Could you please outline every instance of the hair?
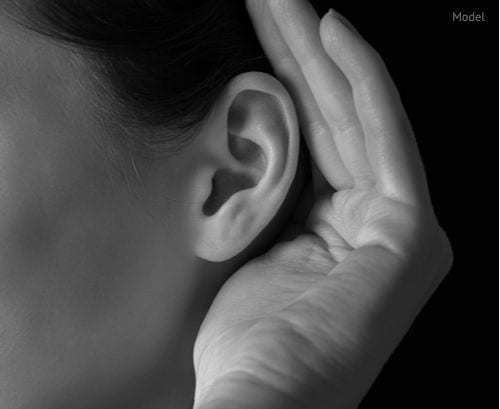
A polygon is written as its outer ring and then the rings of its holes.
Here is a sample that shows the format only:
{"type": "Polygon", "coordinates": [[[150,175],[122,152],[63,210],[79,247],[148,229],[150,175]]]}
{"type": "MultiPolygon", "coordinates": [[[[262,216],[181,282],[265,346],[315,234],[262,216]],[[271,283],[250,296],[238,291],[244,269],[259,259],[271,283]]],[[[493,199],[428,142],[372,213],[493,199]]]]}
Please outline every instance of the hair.
{"type": "Polygon", "coordinates": [[[193,132],[188,132],[201,122],[228,81],[238,74],[248,71],[272,72],[270,66],[259,44],[242,0],[13,0],[9,0],[7,10],[19,22],[30,29],[72,46],[88,55],[92,64],[93,75],[104,89],[103,95],[112,101],[113,111],[125,127],[145,128],[162,132],[142,132],[139,140],[132,141],[135,146],[154,148],[169,146],[171,150],[189,140],[193,132]]]}
{"type": "MultiPolygon", "coordinates": [[[[119,149],[118,160],[126,158],[137,175],[134,158],[138,154],[150,158],[151,154],[163,156],[178,151],[192,140],[197,126],[201,124],[226,84],[237,75],[250,71],[259,71],[272,74],[272,68],[260,45],[247,12],[244,0],[3,0],[0,10],[28,29],[73,47],[77,53],[84,53],[84,62],[89,62],[99,95],[105,102],[105,128],[110,115],[121,131],[112,136],[112,142],[118,141],[125,151],[119,149]]],[[[302,137],[296,176],[284,202],[295,201],[306,180],[310,180],[311,170],[309,155],[302,137]]],[[[262,235],[269,235],[269,229],[283,222],[292,209],[278,213],[262,235]]],[[[108,151],[117,152],[115,144],[105,143],[108,151]]],[[[275,237],[270,235],[266,241],[269,246],[275,237]]],[[[265,246],[259,249],[254,248],[255,254],[265,250],[265,246]]],[[[311,1],[317,7],[318,1],[311,1]]]]}

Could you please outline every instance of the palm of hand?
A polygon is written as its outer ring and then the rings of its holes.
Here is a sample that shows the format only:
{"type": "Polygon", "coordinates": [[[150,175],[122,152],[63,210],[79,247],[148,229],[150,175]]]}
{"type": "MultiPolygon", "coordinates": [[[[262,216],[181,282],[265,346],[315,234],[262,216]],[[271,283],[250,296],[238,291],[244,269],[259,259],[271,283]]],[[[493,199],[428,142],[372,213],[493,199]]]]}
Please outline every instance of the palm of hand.
{"type": "Polygon", "coordinates": [[[323,407],[311,397],[335,407],[354,406],[359,402],[420,309],[449,270],[452,258],[448,240],[435,218],[427,190],[424,172],[409,123],[396,90],[380,58],[359,35],[331,15],[320,22],[312,9],[302,0],[271,1],[247,0],[247,5],[260,40],[279,78],[285,82],[296,103],[302,130],[312,158],[331,192],[317,199],[305,225],[308,232],[291,241],[279,243],[268,253],[247,263],[228,280],[215,299],[199,332],[193,353],[197,379],[195,408],[282,408],[323,407]]]}
{"type": "MultiPolygon", "coordinates": [[[[415,229],[420,223],[416,209],[378,193],[375,185],[362,189],[349,189],[337,192],[319,201],[309,217],[309,225],[314,234],[305,234],[291,241],[279,243],[267,254],[246,264],[228,280],[214,301],[196,342],[195,356],[198,378],[210,381],[196,386],[198,395],[206,393],[226,395],[226,388],[247,388],[246,384],[258,385],[256,392],[262,394],[262,388],[270,388],[283,394],[294,403],[300,401],[289,391],[296,391],[300,397],[302,387],[307,388],[314,382],[319,385],[329,384],[332,393],[347,388],[350,376],[360,376],[359,370],[372,332],[382,330],[383,320],[388,318],[382,305],[377,307],[372,300],[378,300],[381,294],[393,291],[381,277],[387,270],[410,261],[399,256],[405,249],[401,248],[418,234],[415,229]],[[361,248],[366,249],[370,262],[365,264],[364,254],[355,251],[361,248]],[[379,259],[373,268],[373,258],[379,259]],[[301,383],[307,378],[307,385],[301,383]]],[[[419,276],[421,282],[431,278],[429,277],[419,276]]]]}

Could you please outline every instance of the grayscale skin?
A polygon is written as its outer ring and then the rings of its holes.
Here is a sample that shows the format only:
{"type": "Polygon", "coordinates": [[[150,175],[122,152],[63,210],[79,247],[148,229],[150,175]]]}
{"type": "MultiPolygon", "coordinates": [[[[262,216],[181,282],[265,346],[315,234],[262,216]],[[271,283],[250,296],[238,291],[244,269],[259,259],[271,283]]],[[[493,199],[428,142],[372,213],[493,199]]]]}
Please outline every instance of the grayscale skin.
{"type": "Polygon", "coordinates": [[[0,408],[5,409],[155,408],[239,409],[355,407],[423,305],[449,270],[452,258],[449,242],[435,218],[415,140],[396,90],[378,54],[335,13],[319,18],[304,0],[247,0],[247,6],[259,38],[277,75],[249,72],[232,79],[196,132],[192,142],[177,153],[153,160],[127,157],[114,142],[123,130],[111,115],[83,53],[20,27],[0,12],[0,408]],[[301,128],[314,162],[314,206],[309,216],[295,219],[300,228],[261,257],[248,259],[254,250],[282,228],[271,223],[294,207],[286,195],[295,183],[301,128]],[[206,213],[206,203],[215,199],[217,211],[206,213]],[[212,187],[219,177],[218,192],[212,187]]]}
{"type": "Polygon", "coordinates": [[[247,6],[259,38],[278,78],[289,90],[296,105],[301,128],[316,165],[315,204],[306,221],[308,233],[277,245],[267,254],[248,263],[227,281],[212,305],[199,334],[195,349],[195,365],[197,374],[196,409],[329,408],[355,408],[422,307],[452,266],[452,252],[448,239],[436,220],[427,188],[425,175],[412,130],[396,89],[379,55],[342,16],[332,10],[320,19],[305,0],[247,0],[247,6]]]}

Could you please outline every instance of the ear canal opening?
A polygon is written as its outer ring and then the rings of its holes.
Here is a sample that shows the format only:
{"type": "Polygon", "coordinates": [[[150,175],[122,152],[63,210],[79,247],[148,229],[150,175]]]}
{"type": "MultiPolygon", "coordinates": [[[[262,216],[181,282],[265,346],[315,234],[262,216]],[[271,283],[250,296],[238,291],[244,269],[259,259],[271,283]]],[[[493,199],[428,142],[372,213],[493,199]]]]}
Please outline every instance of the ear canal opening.
{"type": "Polygon", "coordinates": [[[243,173],[237,173],[227,169],[223,169],[215,172],[212,178],[212,187],[211,194],[205,202],[202,209],[204,215],[209,216],[214,215],[232,195],[239,191],[254,187],[257,184],[251,176],[243,173]]]}

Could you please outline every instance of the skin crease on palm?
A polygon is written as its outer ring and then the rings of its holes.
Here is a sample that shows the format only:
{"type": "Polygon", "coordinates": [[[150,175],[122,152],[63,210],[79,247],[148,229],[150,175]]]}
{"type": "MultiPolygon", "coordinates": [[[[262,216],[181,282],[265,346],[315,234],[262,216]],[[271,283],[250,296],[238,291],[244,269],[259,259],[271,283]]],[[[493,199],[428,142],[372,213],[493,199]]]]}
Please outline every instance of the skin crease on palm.
{"type": "Polygon", "coordinates": [[[188,146],[177,154],[154,161],[127,157],[114,142],[123,131],[114,120],[84,55],[22,28],[0,14],[0,407],[7,409],[100,408],[188,408],[205,409],[245,409],[290,408],[355,407],[419,311],[450,268],[451,249],[434,216],[418,151],[397,93],[377,55],[366,43],[331,14],[321,21],[304,1],[248,0],[247,5],[257,34],[277,74],[247,73],[231,80],[188,146]],[[296,175],[300,125],[314,162],[314,207],[306,222],[308,233],[279,244],[234,272],[265,239],[261,233],[273,236],[269,224],[288,209],[287,195],[296,175]],[[194,391],[193,348],[197,387],[194,391]]]}

